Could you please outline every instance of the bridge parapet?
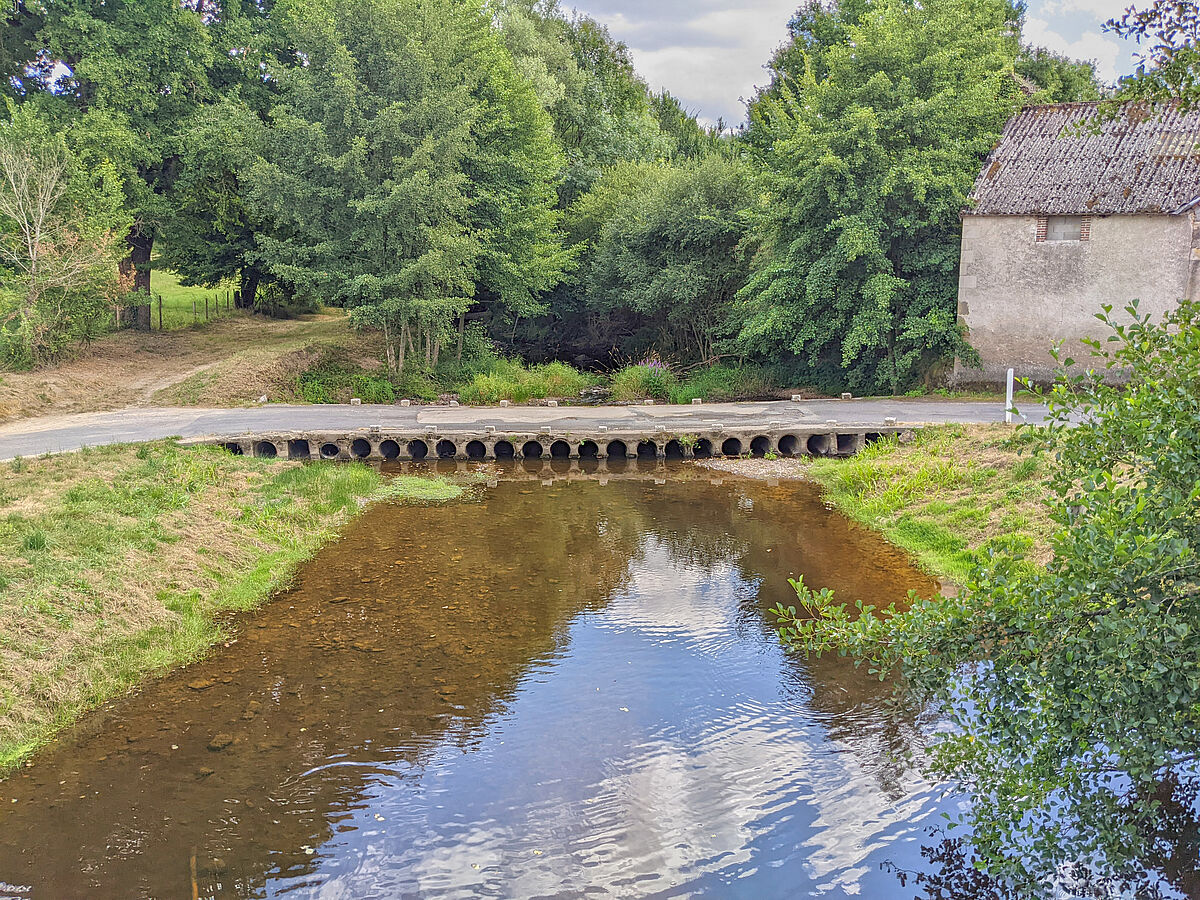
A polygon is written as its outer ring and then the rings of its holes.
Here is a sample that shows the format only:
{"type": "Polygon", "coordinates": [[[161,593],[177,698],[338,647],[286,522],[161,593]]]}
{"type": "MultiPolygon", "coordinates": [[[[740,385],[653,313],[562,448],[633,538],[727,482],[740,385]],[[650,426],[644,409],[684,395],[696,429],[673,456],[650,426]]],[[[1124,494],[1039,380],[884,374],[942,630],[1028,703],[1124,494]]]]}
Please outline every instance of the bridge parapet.
{"type": "Polygon", "coordinates": [[[913,429],[893,426],[730,428],[712,428],[684,434],[668,432],[660,426],[660,430],[561,431],[544,429],[539,432],[452,431],[435,429],[393,431],[375,428],[341,431],[270,432],[200,438],[187,443],[221,446],[236,454],[295,460],[423,461],[440,459],[470,461],[518,459],[679,459],[778,455],[783,457],[808,456],[849,457],[882,438],[894,436],[903,443],[912,437],[913,429]]]}

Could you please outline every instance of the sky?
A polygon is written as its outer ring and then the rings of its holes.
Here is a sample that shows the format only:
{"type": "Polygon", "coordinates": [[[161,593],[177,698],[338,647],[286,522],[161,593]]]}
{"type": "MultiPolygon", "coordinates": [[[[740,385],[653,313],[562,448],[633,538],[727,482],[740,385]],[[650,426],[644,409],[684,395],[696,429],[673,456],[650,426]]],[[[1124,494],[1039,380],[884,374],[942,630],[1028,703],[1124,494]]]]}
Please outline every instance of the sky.
{"type": "MultiPolygon", "coordinates": [[[[564,0],[563,6],[571,6],[607,25],[613,36],[629,45],[638,71],[655,90],[665,87],[709,125],[721,117],[729,124],[739,123],[745,116],[741,98],[751,98],[755,86],[767,82],[763,65],[786,34],[786,23],[800,0],[585,0],[564,0]]],[[[1122,12],[1130,0],[1028,0],[1025,41],[1079,58],[1095,60],[1102,78],[1110,82],[1132,70],[1133,45],[1101,30],[1101,23],[1122,12]]]]}

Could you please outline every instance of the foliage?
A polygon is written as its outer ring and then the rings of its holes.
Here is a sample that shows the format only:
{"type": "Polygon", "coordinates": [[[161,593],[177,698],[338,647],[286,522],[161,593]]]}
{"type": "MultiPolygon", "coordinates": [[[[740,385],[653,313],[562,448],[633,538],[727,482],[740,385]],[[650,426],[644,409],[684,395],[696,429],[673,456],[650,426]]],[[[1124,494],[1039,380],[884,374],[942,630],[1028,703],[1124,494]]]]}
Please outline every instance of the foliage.
{"type": "Polygon", "coordinates": [[[117,293],[115,266],[118,242],[127,223],[121,212],[121,183],[111,165],[102,165],[88,171],[34,103],[16,104],[8,102],[9,121],[0,123],[0,265],[7,296],[0,311],[0,342],[9,365],[24,367],[52,362],[72,338],[93,334],[100,319],[109,314],[117,293]]]}
{"type": "Polygon", "coordinates": [[[670,392],[670,402],[678,404],[690,403],[694,398],[714,402],[759,399],[771,396],[782,385],[775,371],[765,367],[752,365],[741,365],[734,367],[718,364],[695,369],[670,392]]]}
{"type": "Polygon", "coordinates": [[[598,234],[585,277],[588,302],[595,315],[627,314],[628,326],[652,335],[666,351],[703,362],[717,357],[719,340],[726,331],[731,302],[745,280],[748,264],[743,245],[749,225],[748,211],[756,199],[750,171],[738,160],[712,155],[696,163],[630,171],[628,186],[637,188],[614,198],[610,184],[600,184],[601,198],[585,197],[577,214],[592,213],[597,206],[612,205],[598,234]]]}
{"type": "Polygon", "coordinates": [[[476,374],[468,384],[460,388],[459,395],[461,401],[470,404],[493,404],[505,399],[519,403],[535,399],[556,398],[577,399],[582,390],[594,384],[596,379],[578,371],[565,363],[557,362],[527,367],[514,360],[498,360],[489,372],[476,374]]]}
{"type": "Polygon", "coordinates": [[[959,216],[978,170],[1016,103],[1009,7],[1001,0],[935,0],[921,5],[889,0],[862,8],[846,1],[828,10],[814,3],[797,14],[791,45],[780,55],[772,86],[751,104],[748,142],[764,172],[770,202],[761,218],[766,245],[760,264],[742,294],[741,347],[757,354],[795,353],[813,370],[832,365],[841,369],[847,388],[900,390],[936,361],[967,351],[956,317],[959,216]]]}
{"type": "Polygon", "coordinates": [[[257,263],[298,294],[349,307],[354,324],[383,330],[390,369],[398,372],[422,350],[426,369],[434,369],[453,322],[477,300],[497,303],[528,312],[537,307],[532,296],[552,283],[567,261],[555,234],[555,182],[560,161],[549,122],[528,82],[522,81],[480,8],[447,2],[421,3],[411,0],[325,0],[319,3],[284,2],[275,8],[306,64],[281,70],[284,96],[274,108],[263,160],[254,167],[252,197],[273,219],[271,233],[258,235],[257,263]]]}
{"type": "Polygon", "coordinates": [[[1120,36],[1146,46],[1140,57],[1136,75],[1122,83],[1118,98],[1124,100],[1179,101],[1183,109],[1190,109],[1200,101],[1200,7],[1193,3],[1170,0],[1151,0],[1150,5],[1140,10],[1129,6],[1123,15],[1108,21],[1104,27],[1120,36]]]}
{"type": "Polygon", "coordinates": [[[1039,89],[1033,99],[1038,102],[1056,103],[1100,100],[1105,92],[1098,78],[1094,61],[1075,60],[1044,48],[1025,47],[1015,60],[1014,69],[1017,74],[1027,79],[1039,89]]]}
{"type": "Polygon", "coordinates": [[[976,802],[966,816],[975,866],[1019,897],[1055,896],[1055,883],[1103,883],[1109,895],[1157,896],[1158,886],[1187,884],[1197,868],[1194,845],[1171,843],[1165,836],[1195,834],[1197,808],[1178,804],[1195,778],[1196,747],[1200,744],[1200,558],[1200,307],[1188,301],[1157,324],[1130,306],[1128,323],[1103,314],[1113,333],[1108,343],[1089,341],[1094,366],[1081,373],[1069,357],[1047,399],[1051,422],[1040,439],[1055,458],[1046,483],[1051,495],[1054,558],[1044,570],[1028,570],[1001,556],[979,565],[958,597],[912,601],[911,609],[851,609],[802,590],[800,610],[780,610],[783,639],[808,653],[835,651],[867,663],[882,676],[898,672],[917,693],[938,704],[953,729],[942,733],[931,754],[935,768],[970,788],[976,802]],[[1124,387],[1104,380],[1124,371],[1130,378],[1124,387]]]}
{"type": "Polygon", "coordinates": [[[669,400],[672,392],[677,386],[677,375],[655,353],[637,363],[625,366],[611,375],[611,391],[614,400],[627,402],[648,399],[669,400]]]}
{"type": "Polygon", "coordinates": [[[304,402],[316,404],[346,403],[353,398],[358,398],[369,404],[393,404],[397,398],[395,387],[389,379],[354,369],[343,362],[331,360],[298,376],[296,382],[296,392],[304,402]]]}

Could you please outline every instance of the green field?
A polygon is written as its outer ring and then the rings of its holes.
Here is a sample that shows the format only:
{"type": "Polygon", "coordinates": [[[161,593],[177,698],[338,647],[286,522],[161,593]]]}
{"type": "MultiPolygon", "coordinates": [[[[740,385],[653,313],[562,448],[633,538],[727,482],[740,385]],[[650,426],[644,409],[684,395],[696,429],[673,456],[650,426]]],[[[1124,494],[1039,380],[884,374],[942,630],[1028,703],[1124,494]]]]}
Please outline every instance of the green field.
{"type": "Polygon", "coordinates": [[[191,287],[181,285],[178,277],[171,270],[153,269],[151,273],[152,317],[153,329],[160,328],[159,298],[162,302],[162,330],[173,330],[205,322],[205,301],[208,300],[208,320],[228,315],[233,311],[232,300],[234,287],[231,282],[215,288],[191,287]]]}

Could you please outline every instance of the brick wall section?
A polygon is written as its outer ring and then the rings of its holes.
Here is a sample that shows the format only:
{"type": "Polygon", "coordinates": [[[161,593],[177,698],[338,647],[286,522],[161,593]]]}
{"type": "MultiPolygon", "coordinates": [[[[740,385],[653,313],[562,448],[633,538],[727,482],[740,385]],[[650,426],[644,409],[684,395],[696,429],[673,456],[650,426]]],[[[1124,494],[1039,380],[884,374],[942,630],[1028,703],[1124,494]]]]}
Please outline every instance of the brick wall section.
{"type": "Polygon", "coordinates": [[[1089,214],[1082,217],[1081,226],[1081,230],[1080,241],[1089,241],[1091,234],[1092,218],[1089,214]]]}
{"type": "Polygon", "coordinates": [[[1048,217],[1044,216],[1037,217],[1036,232],[1036,242],[1045,242],[1047,238],[1048,217]]]}

